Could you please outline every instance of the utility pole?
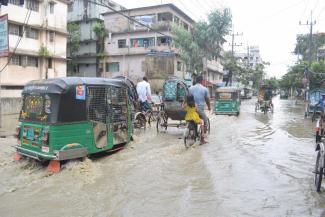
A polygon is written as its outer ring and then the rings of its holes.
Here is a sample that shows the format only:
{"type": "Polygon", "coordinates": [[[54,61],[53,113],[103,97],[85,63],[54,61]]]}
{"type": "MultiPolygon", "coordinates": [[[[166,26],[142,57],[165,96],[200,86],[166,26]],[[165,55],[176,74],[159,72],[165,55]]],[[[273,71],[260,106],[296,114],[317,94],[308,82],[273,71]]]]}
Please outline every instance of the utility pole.
{"type": "Polygon", "coordinates": [[[317,24],[316,23],[316,21],[313,21],[312,16],[312,10],[311,13],[310,21],[308,21],[304,24],[302,24],[300,20],[299,25],[306,25],[310,27],[309,40],[308,46],[309,52],[308,61],[309,59],[308,65],[309,66],[305,68],[304,75],[304,79],[305,97],[305,117],[309,116],[308,115],[309,97],[309,90],[310,78],[309,71],[312,61],[312,43],[313,25],[317,24]]]}
{"type": "MultiPolygon", "coordinates": [[[[234,30],[234,26],[233,24],[233,28],[231,36],[232,38],[231,46],[231,50],[232,58],[236,58],[234,56],[234,47],[237,46],[242,46],[242,43],[238,44],[235,43],[235,37],[237,36],[241,36],[244,34],[242,33],[239,34],[238,31],[236,34],[234,30]]],[[[230,70],[229,69],[228,76],[228,82],[227,80],[226,85],[227,87],[229,82],[230,86],[232,85],[232,76],[233,72],[230,70]]]]}

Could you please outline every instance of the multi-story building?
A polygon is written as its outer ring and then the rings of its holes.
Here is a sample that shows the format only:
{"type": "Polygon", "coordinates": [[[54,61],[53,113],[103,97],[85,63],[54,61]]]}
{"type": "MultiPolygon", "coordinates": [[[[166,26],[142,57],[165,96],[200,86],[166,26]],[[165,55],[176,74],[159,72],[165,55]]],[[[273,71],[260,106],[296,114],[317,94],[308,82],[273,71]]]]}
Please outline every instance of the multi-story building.
{"type": "Polygon", "coordinates": [[[96,0],[92,1],[84,0],[73,0],[68,6],[68,24],[77,24],[79,29],[78,31],[80,36],[80,47],[78,51],[74,54],[69,52],[69,47],[70,45],[68,40],[68,56],[69,60],[68,69],[68,74],[75,76],[85,76],[92,77],[99,76],[99,64],[100,55],[98,55],[99,51],[99,43],[96,36],[95,32],[93,30],[94,26],[98,23],[103,23],[103,18],[101,14],[105,12],[112,11],[107,7],[103,5],[107,5],[117,10],[121,10],[126,8],[121,6],[110,0],[96,0]]]}
{"type": "Polygon", "coordinates": [[[10,62],[8,57],[0,57],[0,63],[1,69],[6,66],[0,74],[0,80],[2,88],[2,95],[16,97],[20,95],[20,92],[24,85],[31,80],[50,78],[61,76],[66,76],[66,47],[67,33],[66,29],[67,23],[67,0],[25,0],[23,5],[19,5],[20,0],[10,0],[7,6],[1,5],[1,15],[8,14],[9,50],[10,62]]]}
{"type": "Polygon", "coordinates": [[[119,14],[111,12],[104,13],[104,19],[105,27],[109,33],[106,42],[106,56],[104,60],[103,75],[107,77],[113,77],[117,75],[124,75],[129,77],[136,82],[142,79],[145,75],[149,77],[153,87],[155,82],[165,78],[169,75],[176,75],[184,78],[185,69],[180,59],[176,49],[171,44],[172,40],[171,27],[173,23],[182,26],[190,32],[194,22],[192,19],[173,4],[164,4],[161,5],[137,8],[120,11],[125,15],[130,17],[154,29],[155,31],[150,30],[146,27],[124,17],[119,14]]]}

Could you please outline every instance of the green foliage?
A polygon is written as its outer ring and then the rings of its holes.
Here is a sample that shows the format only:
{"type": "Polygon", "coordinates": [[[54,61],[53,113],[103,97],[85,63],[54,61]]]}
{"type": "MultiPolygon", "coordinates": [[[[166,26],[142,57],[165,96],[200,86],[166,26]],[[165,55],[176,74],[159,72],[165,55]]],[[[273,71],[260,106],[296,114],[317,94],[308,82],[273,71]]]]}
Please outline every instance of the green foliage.
{"type": "Polygon", "coordinates": [[[269,79],[265,79],[263,82],[264,84],[272,88],[273,89],[278,89],[279,87],[279,80],[276,79],[276,77],[272,77],[269,79]]]}
{"type": "Polygon", "coordinates": [[[94,25],[93,29],[93,33],[94,32],[97,38],[99,47],[99,51],[97,52],[101,53],[104,53],[105,43],[104,44],[105,38],[107,35],[104,24],[103,22],[98,22],[94,25]]]}
{"type": "Polygon", "coordinates": [[[186,65],[187,66],[187,70],[191,72],[198,71],[202,71],[203,67],[202,61],[203,55],[202,51],[194,40],[190,32],[189,32],[182,27],[178,26],[174,24],[172,27],[172,34],[174,35],[173,40],[174,45],[175,43],[175,47],[179,49],[180,53],[180,57],[186,65]]]}
{"type": "Polygon", "coordinates": [[[253,81],[253,87],[255,88],[259,88],[260,84],[261,84],[263,79],[265,76],[265,66],[269,64],[270,63],[263,62],[259,64],[257,64],[255,68],[250,67],[247,63],[248,62],[243,62],[238,59],[235,58],[230,51],[229,52],[225,52],[223,58],[223,65],[225,70],[233,71],[232,72],[234,77],[240,82],[245,85],[249,85],[249,81],[253,81]]]}
{"type": "Polygon", "coordinates": [[[42,45],[39,50],[38,53],[39,56],[47,58],[52,56],[47,48],[48,47],[46,47],[43,45],[42,45]]]}
{"type": "Polygon", "coordinates": [[[72,23],[70,23],[67,25],[68,35],[69,33],[68,37],[69,49],[70,57],[76,56],[74,55],[79,51],[80,47],[80,40],[81,36],[80,35],[79,28],[80,28],[78,24],[72,23]]]}
{"type": "Polygon", "coordinates": [[[304,87],[302,81],[304,77],[304,73],[306,66],[306,62],[304,62],[302,61],[293,66],[291,66],[288,70],[287,74],[284,75],[279,82],[279,85],[281,89],[285,89],[287,90],[291,88],[295,89],[304,87]]]}
{"type": "Polygon", "coordinates": [[[172,26],[173,42],[176,48],[180,49],[180,54],[181,58],[187,66],[187,70],[194,72],[195,71],[200,73],[203,69],[202,58],[204,57],[210,60],[220,57],[220,54],[222,50],[222,45],[225,41],[224,37],[229,34],[231,27],[232,17],[230,9],[226,9],[220,10],[215,10],[211,12],[208,16],[208,22],[200,21],[193,26],[192,32],[189,32],[181,27],[174,25],[172,26]]]}
{"type": "MultiPolygon", "coordinates": [[[[294,50],[294,52],[296,55],[300,55],[304,61],[307,61],[309,57],[309,49],[308,51],[309,43],[309,35],[307,34],[305,35],[297,35],[296,40],[297,41],[296,46],[294,50]]],[[[324,45],[325,45],[325,35],[315,34],[314,36],[313,34],[312,47],[312,60],[316,60],[317,58],[317,50],[324,45]]]]}

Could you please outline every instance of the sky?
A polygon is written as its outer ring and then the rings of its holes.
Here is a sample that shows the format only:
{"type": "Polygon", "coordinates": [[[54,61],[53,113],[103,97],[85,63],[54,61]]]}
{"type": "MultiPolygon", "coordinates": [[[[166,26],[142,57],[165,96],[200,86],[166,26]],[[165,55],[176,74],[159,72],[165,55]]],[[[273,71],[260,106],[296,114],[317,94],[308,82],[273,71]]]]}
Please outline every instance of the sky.
{"type": "MultiPolygon", "coordinates": [[[[182,10],[195,21],[206,20],[208,13],[214,9],[230,8],[233,16],[234,33],[244,34],[235,38],[235,44],[242,44],[242,46],[235,46],[235,52],[247,52],[247,46],[259,46],[261,58],[271,64],[266,68],[267,76],[270,77],[275,76],[279,78],[287,72],[288,67],[294,64],[298,57],[292,54],[295,46],[297,34],[308,34],[310,30],[310,25],[299,25],[299,21],[302,24],[310,23],[311,17],[316,23],[313,27],[313,32],[325,32],[325,0],[228,0],[135,0],[114,0],[118,3],[127,8],[133,8],[160,4],[173,3],[182,10]]],[[[230,50],[229,42],[231,42],[231,37],[225,44],[225,50],[230,50]]]]}

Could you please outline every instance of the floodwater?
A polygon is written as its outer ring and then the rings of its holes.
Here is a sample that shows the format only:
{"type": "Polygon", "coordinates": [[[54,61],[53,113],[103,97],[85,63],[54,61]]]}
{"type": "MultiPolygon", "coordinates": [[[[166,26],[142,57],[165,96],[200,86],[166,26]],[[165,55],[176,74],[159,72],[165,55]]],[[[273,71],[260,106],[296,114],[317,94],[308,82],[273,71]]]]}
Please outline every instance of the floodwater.
{"type": "Polygon", "coordinates": [[[45,167],[32,160],[25,160],[14,163],[11,159],[14,150],[9,145],[14,143],[15,139],[0,139],[0,217],[58,217],[84,216],[89,217],[177,217],[198,216],[202,217],[267,216],[273,217],[278,216],[325,216],[325,188],[321,194],[316,193],[313,183],[314,147],[313,125],[310,119],[303,119],[303,104],[296,101],[275,99],[275,114],[254,113],[255,99],[242,102],[242,109],[239,117],[210,115],[211,133],[208,138],[209,143],[202,146],[196,145],[188,149],[184,148],[182,137],[183,129],[170,128],[166,133],[157,134],[154,127],[137,133],[136,140],[117,153],[83,161],[71,161],[65,164],[61,173],[52,175],[47,172],[45,167]]]}

